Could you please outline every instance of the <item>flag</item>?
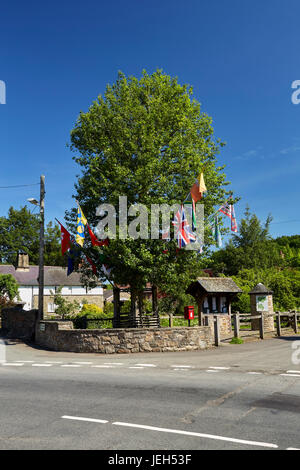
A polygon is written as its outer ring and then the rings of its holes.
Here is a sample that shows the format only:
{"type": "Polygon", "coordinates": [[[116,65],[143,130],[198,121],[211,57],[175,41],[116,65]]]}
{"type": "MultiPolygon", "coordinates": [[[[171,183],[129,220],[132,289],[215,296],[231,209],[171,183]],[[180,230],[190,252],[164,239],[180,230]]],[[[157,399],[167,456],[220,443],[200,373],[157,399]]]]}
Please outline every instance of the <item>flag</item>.
{"type": "Polygon", "coordinates": [[[190,215],[192,222],[192,230],[194,231],[196,228],[197,227],[195,209],[195,200],[194,202],[193,198],[191,202],[189,201],[184,202],[184,206],[188,211],[190,215]]]}
{"type": "Polygon", "coordinates": [[[55,220],[59,223],[61,230],[61,248],[62,254],[63,256],[66,252],[71,246],[71,235],[57,219],[55,220]]]}
{"type": "Polygon", "coordinates": [[[174,227],[175,231],[175,237],[177,240],[178,246],[179,248],[183,248],[192,241],[196,241],[196,237],[193,233],[188,224],[185,214],[183,205],[182,205],[180,210],[175,214],[174,220],[172,223],[174,227]]]}
{"type": "Polygon", "coordinates": [[[223,214],[227,216],[231,219],[232,217],[232,208],[231,204],[227,201],[217,210],[219,211],[223,213],[223,214]]]}
{"type": "Polygon", "coordinates": [[[236,219],[235,214],[234,206],[232,204],[231,206],[231,231],[236,232],[234,233],[238,232],[237,223],[236,219]]]}
{"type": "Polygon", "coordinates": [[[215,217],[215,222],[214,226],[213,233],[216,243],[219,248],[222,247],[222,242],[221,233],[219,228],[218,219],[219,218],[215,217]]]}
{"type": "Polygon", "coordinates": [[[205,185],[203,173],[201,173],[198,178],[195,182],[190,191],[190,192],[192,199],[195,203],[201,200],[202,196],[203,193],[207,191],[206,185],[205,185]]]}
{"type": "Polygon", "coordinates": [[[99,241],[98,239],[91,229],[88,223],[87,224],[87,225],[89,233],[91,240],[93,246],[108,246],[109,244],[109,240],[107,237],[105,240],[99,241]]]}
{"type": "Polygon", "coordinates": [[[85,234],[84,236],[85,225],[87,224],[87,220],[84,215],[81,208],[76,200],[78,206],[77,215],[77,227],[76,242],[82,247],[84,242],[85,234]]]}

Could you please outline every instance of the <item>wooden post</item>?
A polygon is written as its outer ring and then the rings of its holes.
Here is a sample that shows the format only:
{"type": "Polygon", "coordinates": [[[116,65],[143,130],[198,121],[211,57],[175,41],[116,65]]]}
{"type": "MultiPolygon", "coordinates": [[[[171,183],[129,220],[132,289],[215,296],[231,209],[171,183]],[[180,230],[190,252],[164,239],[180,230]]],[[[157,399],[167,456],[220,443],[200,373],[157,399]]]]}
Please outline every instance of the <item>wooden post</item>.
{"type": "Polygon", "coordinates": [[[234,325],[234,336],[235,338],[239,338],[240,336],[240,319],[239,312],[238,312],[233,315],[234,325]]]}
{"type": "Polygon", "coordinates": [[[262,311],[261,316],[259,320],[260,334],[260,338],[263,339],[264,339],[264,315],[262,311]]]}
{"type": "Polygon", "coordinates": [[[116,328],[121,327],[119,326],[120,320],[120,289],[116,287],[114,287],[113,291],[114,309],[114,319],[113,324],[115,329],[116,328]]]}
{"type": "Polygon", "coordinates": [[[276,312],[277,316],[277,336],[280,337],[281,335],[281,317],[280,312],[276,312]]]}
{"type": "Polygon", "coordinates": [[[298,332],[298,328],[297,317],[297,312],[295,312],[294,315],[294,331],[297,335],[298,332]]]}
{"type": "Polygon", "coordinates": [[[169,314],[169,327],[172,328],[173,326],[173,314],[169,314]]]}
{"type": "Polygon", "coordinates": [[[214,326],[215,342],[215,346],[219,347],[218,346],[220,345],[220,337],[219,324],[219,320],[218,316],[215,316],[214,319],[214,326]]]}

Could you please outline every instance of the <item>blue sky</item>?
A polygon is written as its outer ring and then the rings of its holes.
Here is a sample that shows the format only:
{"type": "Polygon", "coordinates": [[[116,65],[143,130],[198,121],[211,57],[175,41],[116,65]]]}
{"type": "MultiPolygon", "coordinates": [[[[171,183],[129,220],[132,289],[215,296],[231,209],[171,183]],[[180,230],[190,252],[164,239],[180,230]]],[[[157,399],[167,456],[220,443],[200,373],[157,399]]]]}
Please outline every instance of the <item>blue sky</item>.
{"type": "MultiPolygon", "coordinates": [[[[270,230],[273,236],[299,234],[300,106],[291,103],[292,81],[300,79],[299,56],[300,32],[300,4],[298,0],[188,0],[184,1],[170,0],[114,0],[107,2],[100,0],[70,1],[64,0],[48,2],[11,0],[1,6],[0,49],[0,80],[5,81],[7,89],[7,103],[0,106],[0,153],[1,159],[0,186],[38,183],[40,174],[46,175],[46,219],[63,219],[65,210],[75,205],[71,199],[78,169],[67,146],[69,135],[80,110],[87,110],[92,101],[105,90],[106,84],[116,81],[118,69],[128,75],[140,75],[144,67],[149,73],[158,68],[194,87],[194,96],[202,103],[202,110],[213,116],[215,135],[228,143],[219,157],[220,164],[226,164],[226,170],[232,189],[241,199],[236,208],[237,218],[242,217],[246,203],[263,221],[270,212],[275,217],[270,230]]],[[[25,203],[28,197],[38,197],[38,186],[14,189],[0,189],[0,214],[5,216],[11,205],[18,208],[25,203]]]]}

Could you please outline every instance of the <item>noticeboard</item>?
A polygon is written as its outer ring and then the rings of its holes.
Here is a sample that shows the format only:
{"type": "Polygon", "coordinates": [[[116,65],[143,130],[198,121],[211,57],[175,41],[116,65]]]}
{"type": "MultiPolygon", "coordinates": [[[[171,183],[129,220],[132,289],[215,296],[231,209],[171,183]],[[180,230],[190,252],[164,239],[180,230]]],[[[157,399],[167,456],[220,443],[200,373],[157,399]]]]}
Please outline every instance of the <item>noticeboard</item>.
{"type": "Polygon", "coordinates": [[[266,295],[257,295],[256,298],[256,310],[259,312],[267,312],[268,310],[268,296],[266,295]]]}

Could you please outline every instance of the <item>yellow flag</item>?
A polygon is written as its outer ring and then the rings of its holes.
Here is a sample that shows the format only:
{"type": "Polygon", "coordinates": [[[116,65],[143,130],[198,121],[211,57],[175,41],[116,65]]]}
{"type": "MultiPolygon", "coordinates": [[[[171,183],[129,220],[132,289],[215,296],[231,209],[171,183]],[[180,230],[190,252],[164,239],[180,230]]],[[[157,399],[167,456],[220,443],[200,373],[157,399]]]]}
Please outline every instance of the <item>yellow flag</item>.
{"type": "Polygon", "coordinates": [[[85,235],[84,236],[85,225],[87,224],[87,220],[84,215],[78,203],[77,218],[77,227],[76,242],[81,246],[83,246],[85,235]]]}
{"type": "Polygon", "coordinates": [[[199,192],[202,193],[207,191],[206,184],[205,186],[204,176],[202,172],[199,176],[198,180],[199,184],[199,192]]]}

